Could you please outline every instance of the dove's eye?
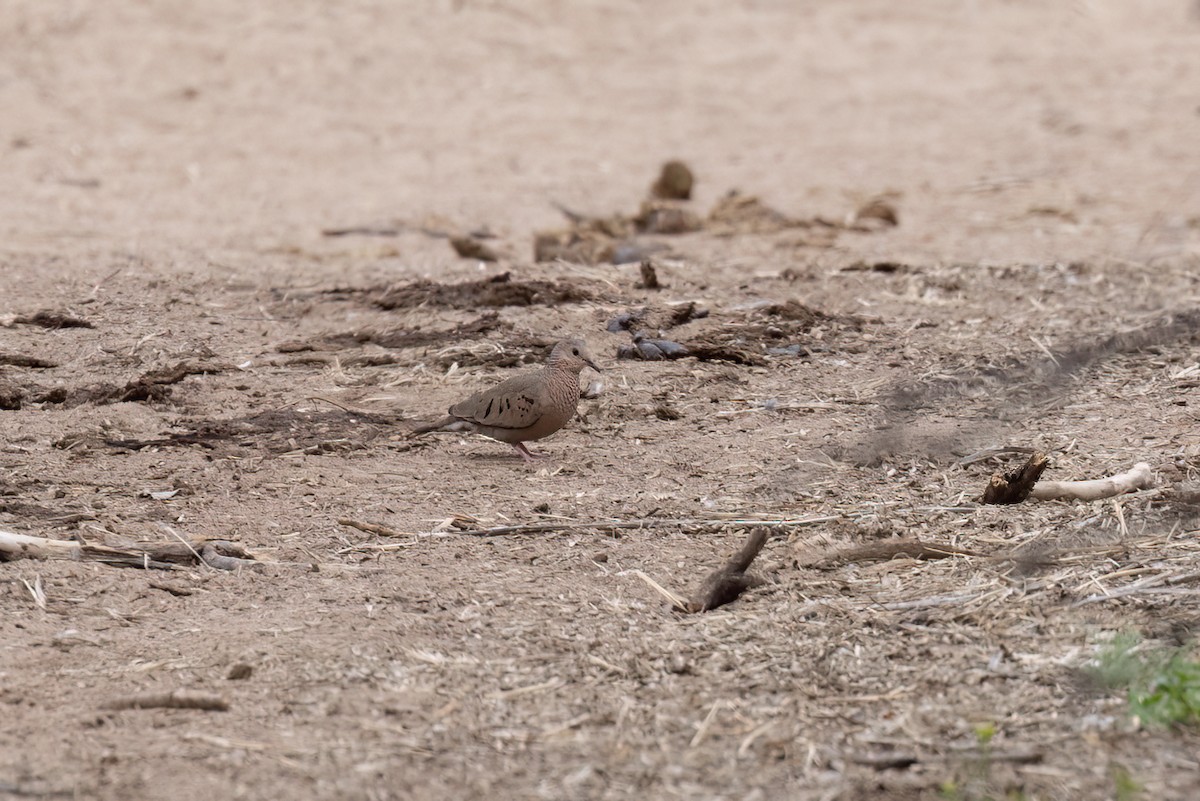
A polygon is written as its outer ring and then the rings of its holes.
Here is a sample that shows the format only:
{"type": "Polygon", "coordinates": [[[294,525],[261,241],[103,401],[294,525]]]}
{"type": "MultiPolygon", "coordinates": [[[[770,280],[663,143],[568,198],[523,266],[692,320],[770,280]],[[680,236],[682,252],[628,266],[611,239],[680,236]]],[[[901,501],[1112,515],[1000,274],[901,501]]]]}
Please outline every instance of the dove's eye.
{"type": "Polygon", "coordinates": [[[573,348],[572,351],[573,355],[579,356],[579,352],[578,348],[573,348]]]}

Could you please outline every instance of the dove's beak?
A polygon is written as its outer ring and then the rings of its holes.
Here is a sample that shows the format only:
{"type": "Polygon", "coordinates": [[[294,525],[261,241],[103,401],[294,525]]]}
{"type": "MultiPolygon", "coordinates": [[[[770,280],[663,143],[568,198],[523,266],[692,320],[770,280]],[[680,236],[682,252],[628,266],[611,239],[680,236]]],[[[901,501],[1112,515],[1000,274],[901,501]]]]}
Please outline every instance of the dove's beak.
{"type": "Polygon", "coordinates": [[[598,372],[602,372],[602,370],[592,359],[588,358],[584,359],[585,363],[594,370],[598,372]]]}

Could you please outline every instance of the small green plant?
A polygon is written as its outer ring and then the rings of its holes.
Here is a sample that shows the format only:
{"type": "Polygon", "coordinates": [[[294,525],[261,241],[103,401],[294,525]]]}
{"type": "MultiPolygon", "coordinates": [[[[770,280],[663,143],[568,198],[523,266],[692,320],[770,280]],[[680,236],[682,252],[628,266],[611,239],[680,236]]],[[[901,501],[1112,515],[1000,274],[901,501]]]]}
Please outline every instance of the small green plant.
{"type": "Polygon", "coordinates": [[[939,787],[939,796],[946,801],[1024,801],[1025,795],[1020,789],[1010,788],[999,795],[995,790],[995,781],[992,775],[992,759],[991,744],[998,731],[996,724],[989,721],[975,724],[973,728],[976,741],[976,756],[964,764],[959,779],[945,780],[939,787]]]}
{"type": "Polygon", "coordinates": [[[1026,801],[1025,793],[1018,789],[1010,789],[1002,795],[996,795],[985,789],[980,789],[972,782],[967,782],[963,786],[952,780],[947,780],[939,786],[939,797],[948,801],[1026,801]]]}
{"type": "Polygon", "coordinates": [[[986,755],[991,743],[997,732],[996,723],[989,721],[975,725],[974,732],[976,737],[977,745],[983,755],[986,755]]]}
{"type": "Polygon", "coordinates": [[[1116,801],[1138,801],[1143,787],[1123,766],[1114,765],[1111,770],[1114,787],[1114,793],[1116,801]]]}
{"type": "Polygon", "coordinates": [[[1116,634],[1108,644],[1098,652],[1093,663],[1090,667],[1089,673],[1098,683],[1108,688],[1123,688],[1130,687],[1144,671],[1144,664],[1137,650],[1142,638],[1137,633],[1127,631],[1116,634]]]}
{"type": "Polygon", "coordinates": [[[1180,650],[1170,655],[1166,662],[1150,673],[1145,681],[1130,688],[1130,712],[1144,722],[1159,725],[1188,724],[1200,724],[1200,663],[1191,658],[1189,653],[1180,650]]]}
{"type": "Polygon", "coordinates": [[[1200,665],[1189,647],[1171,648],[1144,648],[1137,634],[1123,633],[1113,638],[1112,642],[1098,653],[1091,670],[1093,677],[1106,687],[1126,688],[1130,714],[1144,724],[1166,726],[1175,725],[1200,724],[1200,665]]]}

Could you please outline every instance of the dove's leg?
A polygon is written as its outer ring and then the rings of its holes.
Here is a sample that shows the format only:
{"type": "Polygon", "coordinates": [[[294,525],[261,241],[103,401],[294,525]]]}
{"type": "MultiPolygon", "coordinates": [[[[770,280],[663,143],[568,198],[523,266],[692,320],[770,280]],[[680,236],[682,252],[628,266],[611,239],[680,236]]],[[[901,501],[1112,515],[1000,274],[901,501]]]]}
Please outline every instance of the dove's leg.
{"type": "Polygon", "coordinates": [[[546,454],[534,453],[529,450],[523,443],[517,442],[519,443],[512,443],[513,446],[526,462],[531,462],[537,459],[542,459],[549,458],[546,454]]]}

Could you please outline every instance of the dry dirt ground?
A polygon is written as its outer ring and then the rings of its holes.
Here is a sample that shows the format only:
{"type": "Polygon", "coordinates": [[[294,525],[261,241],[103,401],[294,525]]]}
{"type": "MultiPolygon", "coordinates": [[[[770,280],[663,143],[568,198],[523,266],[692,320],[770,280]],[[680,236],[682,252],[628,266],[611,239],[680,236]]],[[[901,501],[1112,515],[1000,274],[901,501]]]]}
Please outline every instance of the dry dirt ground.
{"type": "Polygon", "coordinates": [[[141,570],[88,562],[19,560],[0,564],[0,797],[609,799],[1108,798],[1131,776],[1145,799],[1194,799],[1200,767],[1198,732],[1133,726],[1120,693],[1089,686],[1081,669],[1116,631],[1131,630],[1158,644],[1189,642],[1197,623],[1200,527],[1170,492],[1200,472],[1196,339],[1200,292],[1200,13],[1193,2],[618,2],[259,3],[5,0],[0,30],[0,530],[94,543],[230,539],[268,565],[229,572],[202,566],[141,570]],[[460,397],[538,361],[555,336],[585,335],[605,366],[603,392],[542,447],[553,459],[530,469],[501,444],[459,433],[409,441],[402,420],[433,418],[460,397]],[[735,188],[792,220],[736,221],[681,235],[638,234],[665,288],[641,288],[639,266],[532,260],[534,231],[566,225],[556,203],[589,216],[636,212],[663,160],[683,157],[698,175],[690,210],[702,218],[735,188]],[[996,444],[1046,449],[1052,478],[1093,478],[1149,461],[1160,488],[1109,502],[978,507],[973,500],[1004,458],[958,466],[960,457],[996,444]],[[675,613],[638,572],[683,595],[744,540],[748,519],[780,520],[756,567],[768,583],[707,615],[675,613]],[[615,315],[648,308],[642,328],[728,359],[618,360],[632,335],[605,329],[615,315]],[[837,548],[912,536],[975,553],[941,560],[838,561],[837,548]],[[218,695],[229,710],[106,708],[114,700],[180,690],[218,695]],[[500,262],[458,258],[446,235],[485,228],[500,262]],[[852,215],[877,196],[895,208],[899,225],[852,215]],[[672,327],[670,315],[691,300],[710,314],[672,327]],[[37,312],[71,315],[91,327],[44,327],[37,312]],[[550,530],[484,537],[483,528],[534,523],[550,530]],[[983,761],[977,733],[992,725],[994,759],[983,761]],[[495,277],[510,281],[444,291],[433,286],[495,277]]]}

